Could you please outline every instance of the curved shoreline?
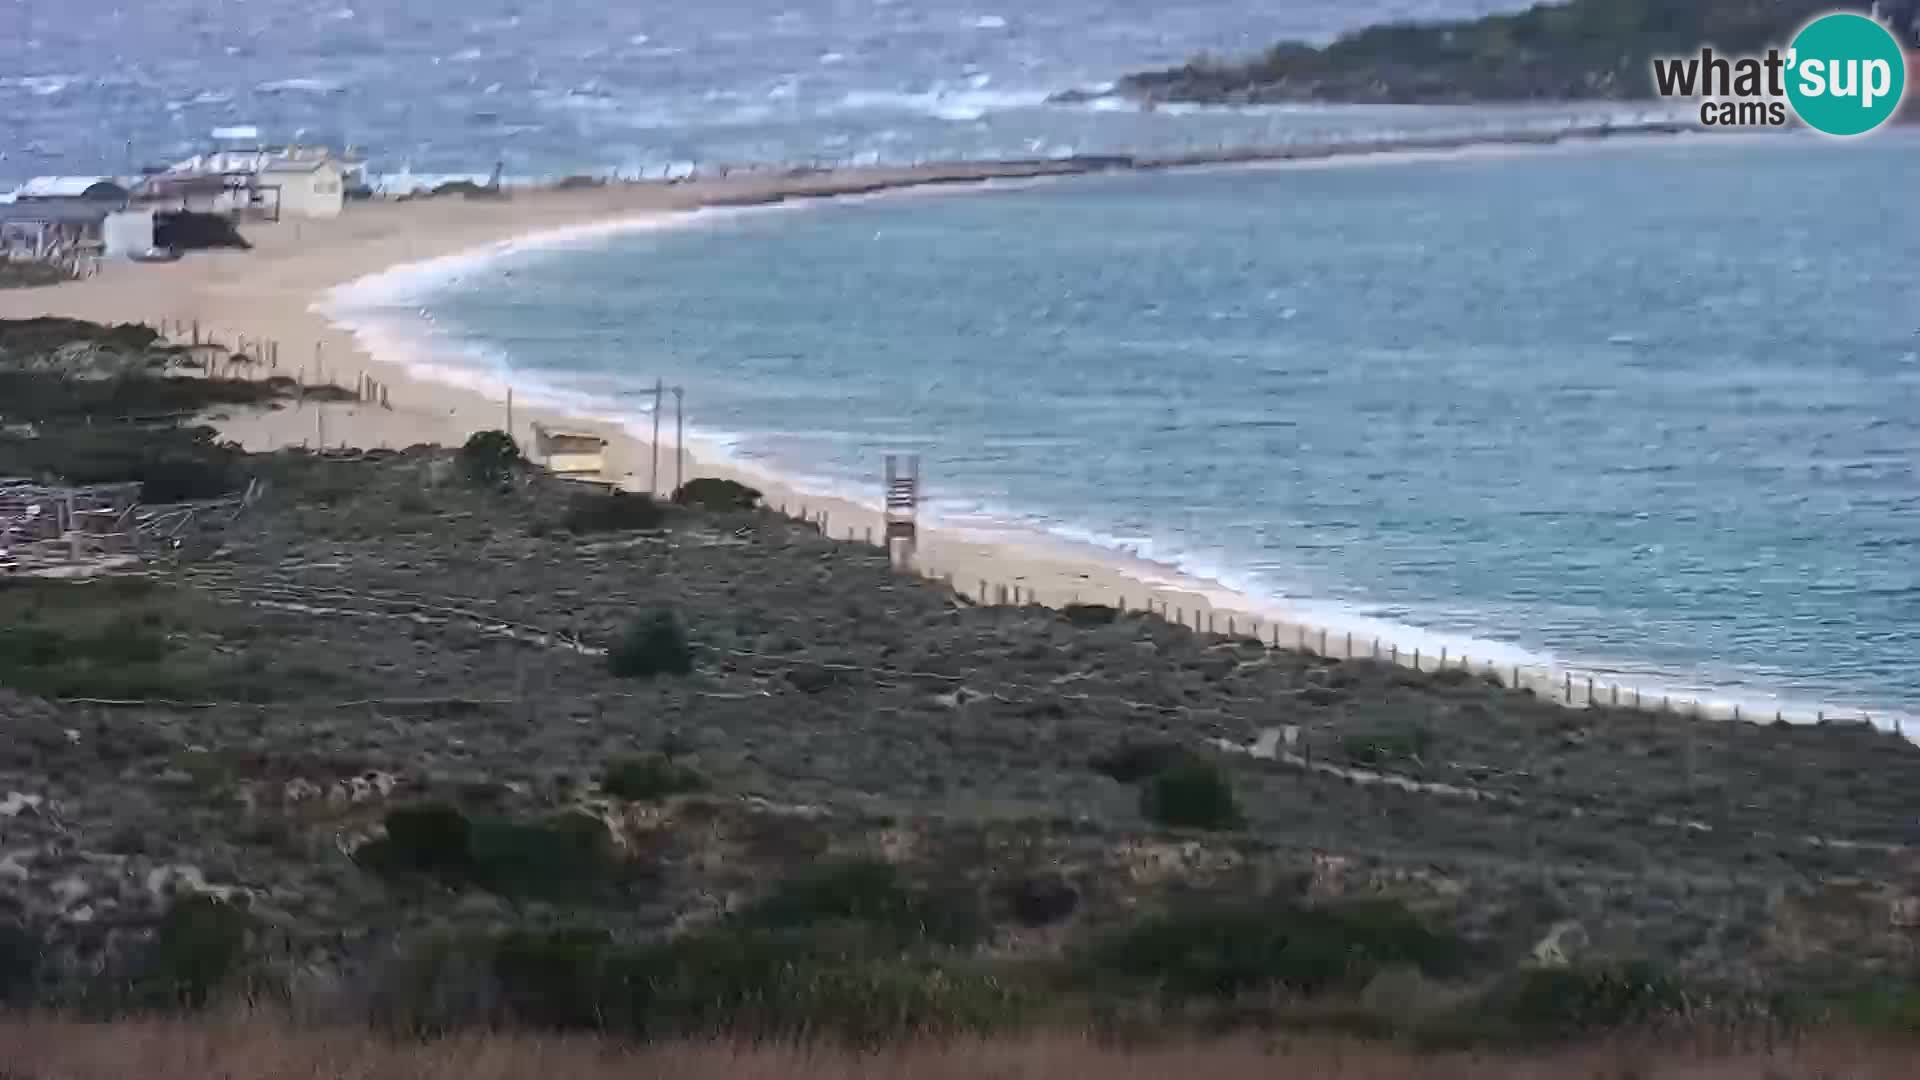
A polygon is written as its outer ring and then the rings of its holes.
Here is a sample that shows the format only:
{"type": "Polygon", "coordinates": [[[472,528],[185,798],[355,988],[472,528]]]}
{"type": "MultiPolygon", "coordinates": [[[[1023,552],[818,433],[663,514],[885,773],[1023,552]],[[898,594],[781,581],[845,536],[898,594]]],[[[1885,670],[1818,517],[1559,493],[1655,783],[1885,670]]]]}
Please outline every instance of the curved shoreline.
{"type": "MultiPolygon", "coordinates": [[[[472,364],[435,365],[430,342],[390,340],[328,307],[327,300],[391,275],[421,274],[640,229],[695,226],[702,210],[772,208],[820,199],[837,199],[1121,172],[1419,159],[1468,152],[1522,152],[1582,142],[1600,145],[1627,135],[1676,135],[1686,130],[1664,122],[1628,130],[1613,124],[1542,134],[1385,139],[1149,158],[1059,159],[831,172],[808,170],[677,184],[610,184],[582,191],[516,190],[511,200],[459,202],[443,199],[396,201],[350,212],[349,216],[408,218],[395,231],[413,233],[397,258],[392,235],[336,264],[345,271],[305,280],[295,327],[283,316],[264,326],[221,288],[199,289],[191,310],[254,340],[282,340],[311,330],[316,367],[333,360],[329,373],[342,371],[341,352],[393,389],[398,413],[365,406],[307,408],[299,418],[273,414],[222,419],[222,430],[255,450],[308,441],[309,434],[368,446],[426,441],[457,443],[473,430],[502,426],[501,404],[514,380],[475,385],[472,364]],[[557,208],[554,213],[516,214],[530,204],[557,208]]],[[[1368,626],[1392,626],[1402,643],[1393,659],[1431,669],[1437,659],[1458,667],[1459,652],[1434,657],[1431,642],[1456,638],[1352,614],[1343,619],[1312,612],[1311,607],[1247,595],[1220,583],[1113,549],[1023,527],[982,529],[948,522],[923,531],[921,569],[984,601],[1008,598],[1055,605],[1084,600],[1154,608],[1182,621],[1338,656],[1390,655],[1391,639],[1363,637],[1368,626]],[[1410,656],[1409,637],[1429,644],[1410,656]]],[[[808,492],[805,480],[707,451],[689,453],[689,475],[737,475],[768,492],[768,503],[823,522],[827,532],[857,540],[880,530],[877,509],[858,500],[808,492]]],[[[609,436],[610,470],[630,486],[643,488],[641,464],[651,454],[633,417],[567,403],[529,404],[523,399],[512,426],[523,437],[528,421],[590,428],[609,436]]],[[[1514,647],[1487,642],[1503,659],[1490,667],[1484,654],[1469,664],[1573,705],[1587,704],[1587,675],[1545,657],[1515,665],[1514,647]]],[[[1771,719],[1785,710],[1781,702],[1722,690],[1679,701],[1704,715],[1771,719]]],[[[107,317],[124,319],[138,307],[124,294],[140,274],[115,273],[51,292],[121,294],[107,317]]],[[[1619,701],[1652,703],[1662,690],[1622,686],[1619,701]]],[[[172,308],[147,306],[149,322],[184,318],[177,300],[172,308]]],[[[1615,688],[1595,675],[1592,702],[1610,703],[1615,688]]],[[[1816,705],[1793,710],[1795,720],[1814,720],[1816,705]]],[[[1867,709],[1827,709],[1832,716],[1866,716],[1867,709]]],[[[0,312],[19,306],[0,297],[0,312]]]]}

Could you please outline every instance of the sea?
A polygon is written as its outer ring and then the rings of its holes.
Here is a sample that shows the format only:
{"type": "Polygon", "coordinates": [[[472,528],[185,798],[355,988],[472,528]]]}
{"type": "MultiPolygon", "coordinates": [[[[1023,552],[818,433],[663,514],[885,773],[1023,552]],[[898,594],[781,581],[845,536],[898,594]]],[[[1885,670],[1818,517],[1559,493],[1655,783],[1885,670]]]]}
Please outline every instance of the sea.
{"type": "MultiPolygon", "coordinates": [[[[1743,703],[1751,714],[1854,711],[1909,725],[1920,715],[1920,209],[1920,132],[1904,129],[1844,143],[1805,134],[1636,140],[1005,184],[689,214],[671,226],[577,234],[373,279],[335,298],[340,317],[422,334],[469,379],[644,427],[655,379],[684,387],[691,429],[704,446],[821,492],[875,501],[883,454],[918,452],[938,523],[1045,537],[1156,563],[1317,623],[1435,651],[1566,668],[1655,693],[1743,703]]],[[[1242,0],[1079,0],[1012,10],[930,0],[802,0],[643,12],[587,3],[313,6],[164,2],[154,9],[28,0],[0,14],[0,73],[0,118],[0,175],[113,169],[119,129],[144,159],[197,149],[210,126],[235,123],[364,145],[386,180],[484,173],[493,161],[526,178],[608,170],[637,176],[724,163],[859,163],[1143,152],[1445,131],[1510,132],[1592,120],[1594,105],[1463,109],[1296,107],[1140,111],[1115,102],[1049,107],[1046,95],[1203,52],[1240,53],[1286,37],[1319,39],[1379,18],[1480,14],[1477,2],[1253,5],[1242,0]]]]}
{"type": "Polygon", "coordinates": [[[1604,110],[1573,104],[1507,109],[1290,107],[1238,110],[1175,108],[1148,113],[1111,98],[1071,107],[1045,104],[1059,90],[1099,88],[1130,72],[1181,63],[1198,55],[1251,55],[1283,39],[1318,41],[1378,20],[1465,17],[1527,5],[1519,0],[1060,0],[999,5],[986,0],[713,0],[692,4],[605,3],[594,0],[319,0],[5,0],[0,5],[0,190],[34,175],[128,173],[208,150],[215,129],[256,127],[263,139],[355,146],[390,190],[503,171],[509,180],[578,175],[660,176],[749,164],[857,164],[1191,150],[1392,132],[1557,126],[1604,110]]]}

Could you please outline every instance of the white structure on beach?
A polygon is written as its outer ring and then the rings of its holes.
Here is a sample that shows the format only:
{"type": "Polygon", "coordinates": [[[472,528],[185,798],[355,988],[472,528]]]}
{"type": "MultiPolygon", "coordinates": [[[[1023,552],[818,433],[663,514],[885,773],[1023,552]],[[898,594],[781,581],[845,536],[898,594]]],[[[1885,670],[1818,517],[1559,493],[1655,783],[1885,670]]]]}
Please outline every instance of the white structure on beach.
{"type": "Polygon", "coordinates": [[[607,439],[591,433],[552,430],[537,422],[534,426],[536,458],[551,472],[561,478],[600,482],[604,477],[607,439]]]}
{"type": "Polygon", "coordinates": [[[184,202],[197,198],[209,203],[202,208],[215,212],[256,211],[273,217],[336,218],[344,209],[346,188],[365,166],[360,161],[336,155],[330,148],[297,145],[215,150],[182,161],[148,181],[157,198],[184,202]]]}
{"type": "Polygon", "coordinates": [[[277,191],[277,206],[282,215],[310,218],[330,218],[339,216],[344,208],[345,171],[340,162],[330,157],[313,160],[281,160],[268,163],[259,173],[261,188],[277,191]]]}
{"type": "Polygon", "coordinates": [[[133,258],[141,256],[153,249],[155,240],[155,213],[150,209],[128,209],[107,214],[102,222],[101,235],[103,254],[110,258],[133,258]]]}

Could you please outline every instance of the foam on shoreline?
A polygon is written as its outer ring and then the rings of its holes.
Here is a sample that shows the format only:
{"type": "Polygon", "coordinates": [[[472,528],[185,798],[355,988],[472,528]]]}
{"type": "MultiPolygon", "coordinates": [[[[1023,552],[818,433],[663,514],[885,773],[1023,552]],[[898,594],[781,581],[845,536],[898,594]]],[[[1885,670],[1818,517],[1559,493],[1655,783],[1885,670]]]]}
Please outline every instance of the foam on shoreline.
{"type": "MultiPolygon", "coordinates": [[[[1555,695],[1563,684],[1576,703],[1584,699],[1586,678],[1598,677],[1592,700],[1605,705],[1617,683],[1622,705],[1671,699],[1689,711],[1750,717],[1870,716],[1889,729],[1915,719],[1898,713],[1793,702],[1741,686],[1739,680],[1691,680],[1635,663],[1571,662],[1544,652],[1470,634],[1431,630],[1369,612],[1364,605],[1281,591],[1225,560],[1141,538],[1119,537],[1069,523],[1036,522],[1034,515],[969,500],[965,508],[933,503],[922,516],[932,529],[973,543],[1101,566],[1142,587],[1132,606],[1150,605],[1155,592],[1170,592],[1198,599],[1214,612],[1255,623],[1282,645],[1301,644],[1340,656],[1351,634],[1353,655],[1366,655],[1376,641],[1395,648],[1403,661],[1416,650],[1425,658],[1470,656],[1475,666],[1515,672],[1521,684],[1555,695]]],[[[391,266],[329,290],[311,309],[352,332],[370,354],[424,380],[457,386],[500,402],[511,392],[524,405],[614,426],[643,446],[652,436],[650,411],[610,408],[606,397],[509,370],[507,358],[487,355],[482,345],[407,315],[400,309],[409,299],[460,286],[463,274],[516,254],[565,250],[636,232],[700,227],[728,217],[793,208],[806,203],[990,190],[1057,179],[1058,175],[905,181],[847,193],[801,194],[541,230],[455,254],[391,266]]],[[[877,515],[880,501],[850,478],[816,474],[740,452],[740,435],[694,427],[687,432],[687,450],[697,473],[714,467],[805,497],[851,504],[877,515]]],[[[1187,168],[1267,168],[1400,163],[1468,153],[1527,153],[1571,145],[1646,141],[1611,136],[1604,140],[1495,140],[1486,144],[1363,151],[1297,158],[1191,162],[1187,168]]]]}

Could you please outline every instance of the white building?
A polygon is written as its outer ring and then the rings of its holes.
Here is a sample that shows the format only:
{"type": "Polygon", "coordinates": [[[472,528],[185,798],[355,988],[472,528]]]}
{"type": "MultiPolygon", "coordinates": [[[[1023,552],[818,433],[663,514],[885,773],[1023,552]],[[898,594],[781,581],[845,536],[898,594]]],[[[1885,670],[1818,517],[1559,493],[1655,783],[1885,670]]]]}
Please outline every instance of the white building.
{"type": "Polygon", "coordinates": [[[221,212],[245,212],[273,217],[332,218],[343,212],[348,176],[362,163],[335,156],[329,148],[292,146],[216,150],[177,163],[168,172],[150,179],[149,187],[161,201],[210,202],[209,208],[221,212]],[[209,182],[218,177],[221,183],[204,191],[186,189],[188,184],[209,182]]]}
{"type": "Polygon", "coordinates": [[[111,258],[134,258],[142,255],[154,247],[155,235],[155,213],[150,209],[130,210],[108,213],[102,222],[101,237],[104,256],[111,258]]]}
{"type": "Polygon", "coordinates": [[[288,160],[269,162],[258,175],[260,189],[278,192],[276,203],[281,217],[330,218],[339,216],[344,208],[345,172],[338,160],[329,157],[317,160],[288,160]]]}

